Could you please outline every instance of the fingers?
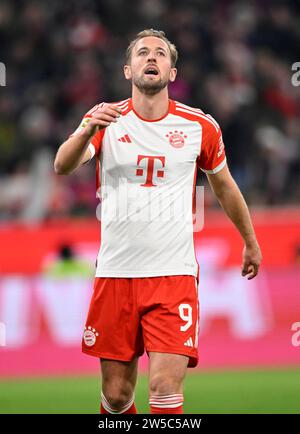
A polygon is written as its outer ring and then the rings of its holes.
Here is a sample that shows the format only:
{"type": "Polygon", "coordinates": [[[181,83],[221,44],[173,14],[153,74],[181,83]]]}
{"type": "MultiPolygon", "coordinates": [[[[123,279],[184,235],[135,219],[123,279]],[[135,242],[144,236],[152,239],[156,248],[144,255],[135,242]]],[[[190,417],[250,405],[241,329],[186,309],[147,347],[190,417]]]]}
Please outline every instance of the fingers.
{"type": "Polygon", "coordinates": [[[97,129],[102,129],[109,126],[112,122],[116,123],[118,119],[121,115],[121,110],[118,106],[112,105],[114,104],[101,103],[96,110],[92,113],[90,121],[87,126],[87,130],[93,135],[97,129]]]}
{"type": "Polygon", "coordinates": [[[256,264],[247,264],[249,265],[244,264],[242,268],[242,276],[246,277],[249,281],[250,280],[257,276],[259,268],[260,267],[256,264]]]}
{"type": "Polygon", "coordinates": [[[121,114],[121,109],[118,107],[114,105],[110,104],[106,104],[104,103],[93,113],[92,117],[98,119],[102,119],[103,115],[108,116],[112,119],[117,119],[121,114]]]}
{"type": "Polygon", "coordinates": [[[92,117],[92,121],[90,122],[98,121],[102,121],[111,123],[112,122],[117,122],[117,116],[113,116],[107,113],[100,113],[97,115],[93,115],[92,117]]]}
{"type": "Polygon", "coordinates": [[[256,242],[253,246],[245,246],[243,250],[243,260],[241,272],[242,276],[246,277],[249,281],[250,280],[257,276],[262,259],[261,251],[260,250],[259,246],[256,242]]]}
{"type": "Polygon", "coordinates": [[[94,120],[90,122],[87,128],[90,129],[95,129],[95,127],[99,127],[101,129],[105,127],[110,125],[112,123],[107,121],[101,120],[94,120]]]}
{"type": "Polygon", "coordinates": [[[121,114],[122,111],[121,108],[116,105],[111,103],[106,103],[105,102],[101,103],[98,107],[98,111],[100,109],[113,109],[111,110],[116,111],[121,114]]]}
{"type": "Polygon", "coordinates": [[[243,263],[241,272],[242,276],[243,276],[247,275],[248,271],[249,264],[247,264],[243,263]]]}
{"type": "Polygon", "coordinates": [[[112,122],[116,123],[118,119],[121,115],[121,109],[118,107],[111,104],[102,103],[100,106],[92,115],[92,119],[91,123],[100,127],[103,126],[101,127],[109,126],[112,122]]]}

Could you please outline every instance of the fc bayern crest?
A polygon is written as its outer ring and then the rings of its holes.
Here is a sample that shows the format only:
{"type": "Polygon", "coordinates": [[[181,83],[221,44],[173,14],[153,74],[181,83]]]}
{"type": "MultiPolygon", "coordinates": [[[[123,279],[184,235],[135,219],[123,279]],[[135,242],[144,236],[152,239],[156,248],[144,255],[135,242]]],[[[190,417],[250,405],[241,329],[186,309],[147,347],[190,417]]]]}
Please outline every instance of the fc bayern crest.
{"type": "Polygon", "coordinates": [[[169,140],[169,142],[173,147],[177,148],[181,148],[183,147],[185,143],[185,139],[187,138],[187,135],[184,134],[183,131],[177,131],[177,130],[173,132],[171,130],[166,136],[169,140]]]}
{"type": "Polygon", "coordinates": [[[85,345],[89,346],[90,347],[94,345],[96,341],[97,336],[99,336],[95,329],[90,326],[87,329],[85,326],[85,332],[84,330],[83,338],[85,345]]]}

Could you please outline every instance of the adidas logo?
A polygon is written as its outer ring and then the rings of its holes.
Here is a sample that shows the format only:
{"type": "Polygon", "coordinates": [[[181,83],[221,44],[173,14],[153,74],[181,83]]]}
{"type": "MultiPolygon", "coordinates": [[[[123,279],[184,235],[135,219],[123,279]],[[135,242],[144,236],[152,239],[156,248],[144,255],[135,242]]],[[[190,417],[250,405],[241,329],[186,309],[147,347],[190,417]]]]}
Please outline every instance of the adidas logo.
{"type": "Polygon", "coordinates": [[[186,346],[193,347],[193,342],[191,337],[183,344],[186,346]]]}
{"type": "Polygon", "coordinates": [[[118,141],[130,143],[132,143],[132,142],[128,134],[125,135],[118,139],[118,141]]]}

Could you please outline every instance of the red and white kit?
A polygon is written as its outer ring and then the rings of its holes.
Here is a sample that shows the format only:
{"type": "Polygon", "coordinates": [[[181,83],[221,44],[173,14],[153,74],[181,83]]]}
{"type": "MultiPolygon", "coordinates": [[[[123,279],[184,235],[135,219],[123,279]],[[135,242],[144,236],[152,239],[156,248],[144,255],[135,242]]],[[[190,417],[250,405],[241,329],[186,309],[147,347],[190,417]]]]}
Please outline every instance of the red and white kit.
{"type": "MultiPolygon", "coordinates": [[[[97,183],[101,205],[101,244],[97,260],[96,278],[92,304],[97,300],[96,288],[101,288],[101,298],[107,283],[115,292],[116,280],[133,279],[135,283],[126,282],[139,299],[135,301],[136,315],[147,314],[147,301],[144,297],[142,283],[144,278],[144,292],[150,297],[149,288],[155,289],[149,278],[163,276],[162,280],[154,279],[161,286],[168,287],[169,305],[162,314],[169,318],[169,322],[156,329],[157,336],[152,343],[149,337],[155,329],[155,323],[151,332],[145,327],[144,342],[147,350],[174,352],[191,356],[191,347],[197,353],[196,330],[198,323],[197,292],[194,287],[199,277],[199,268],[195,255],[193,233],[193,212],[197,167],[208,173],[217,173],[225,166],[226,160],[221,130],[215,119],[198,109],[170,100],[168,112],[163,118],[151,121],[142,118],[135,112],[131,98],[115,104],[122,109],[122,114],[117,123],[99,131],[93,137],[89,145],[91,156],[97,158],[97,183]],[[183,292],[185,287],[192,291],[193,300],[186,301],[164,280],[169,276],[178,277],[177,281],[183,292]],[[168,328],[174,333],[171,342],[161,338],[161,349],[159,335],[168,328]],[[191,332],[189,341],[187,330],[191,332]]],[[[121,356],[108,348],[109,340],[104,339],[101,346],[101,335],[107,328],[91,304],[90,312],[87,322],[83,350],[99,357],[117,358],[121,356]]],[[[138,336],[137,328],[133,333],[125,308],[122,325],[122,314],[117,317],[118,326],[128,328],[130,334],[138,336]]],[[[112,317],[120,307],[114,298],[115,294],[107,298],[106,308],[112,317]]],[[[121,360],[131,360],[133,354],[141,354],[141,348],[136,341],[134,350],[123,349],[121,360]]],[[[85,115],[81,124],[74,134],[83,129],[98,107],[97,105],[85,115]]],[[[110,322],[111,332],[110,341],[114,340],[116,331],[110,322]]],[[[107,317],[102,311],[102,318],[107,317]]],[[[195,364],[190,359],[190,366],[195,364]]]]}

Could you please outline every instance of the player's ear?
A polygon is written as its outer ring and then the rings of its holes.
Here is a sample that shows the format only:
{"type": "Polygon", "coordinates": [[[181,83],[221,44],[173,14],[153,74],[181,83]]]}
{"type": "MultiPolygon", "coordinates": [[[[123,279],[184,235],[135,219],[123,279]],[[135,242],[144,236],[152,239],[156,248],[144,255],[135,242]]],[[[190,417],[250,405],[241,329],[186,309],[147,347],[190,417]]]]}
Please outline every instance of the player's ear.
{"type": "Polygon", "coordinates": [[[174,82],[176,78],[177,74],[177,69],[175,68],[171,68],[169,78],[170,82],[174,82]]]}
{"type": "Polygon", "coordinates": [[[126,79],[129,80],[132,78],[131,69],[130,65],[124,65],[124,74],[126,79]]]}

